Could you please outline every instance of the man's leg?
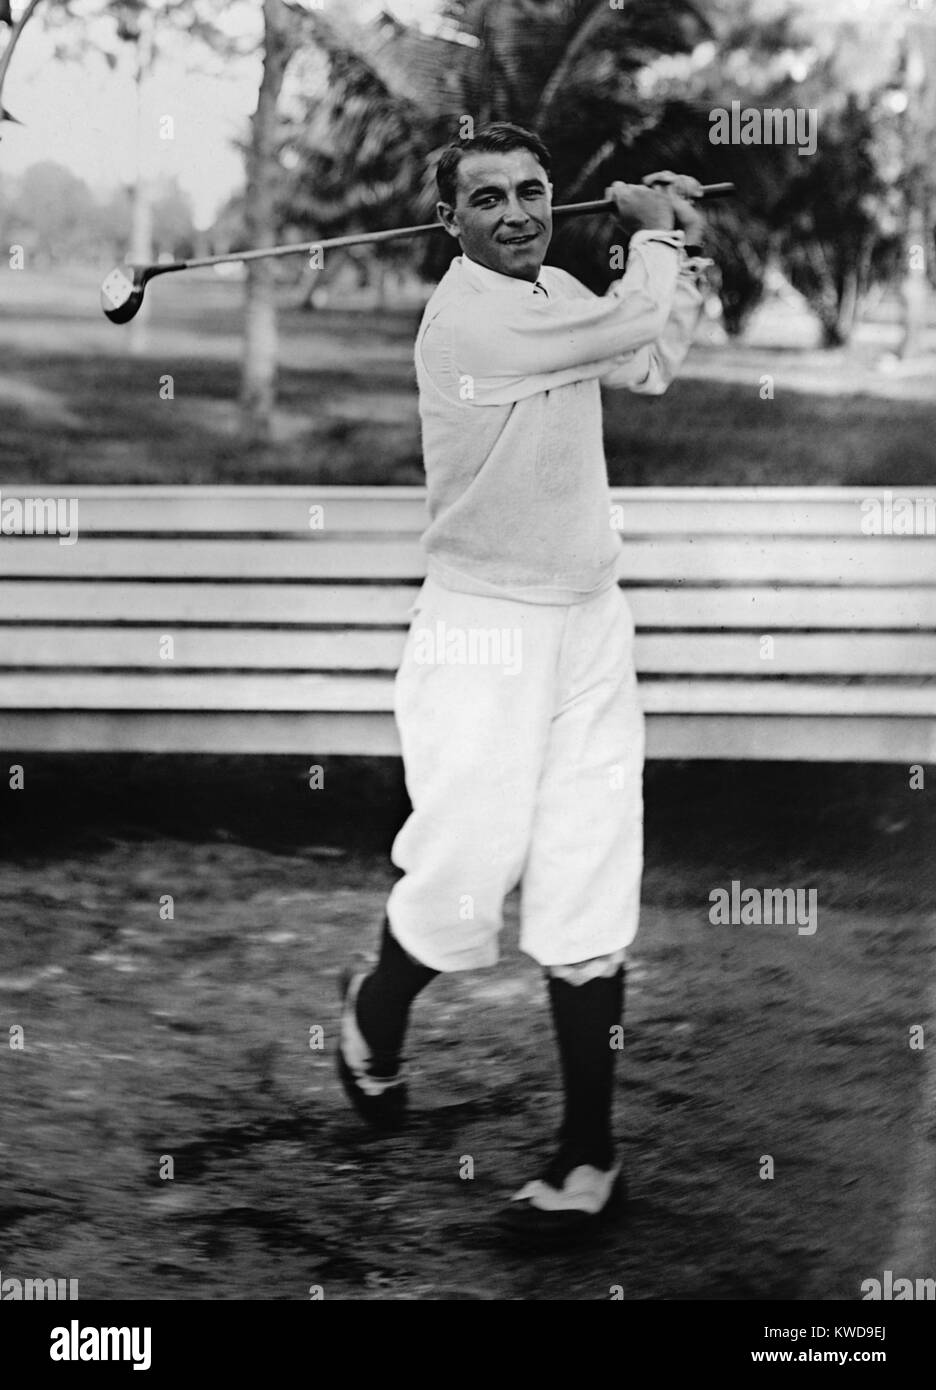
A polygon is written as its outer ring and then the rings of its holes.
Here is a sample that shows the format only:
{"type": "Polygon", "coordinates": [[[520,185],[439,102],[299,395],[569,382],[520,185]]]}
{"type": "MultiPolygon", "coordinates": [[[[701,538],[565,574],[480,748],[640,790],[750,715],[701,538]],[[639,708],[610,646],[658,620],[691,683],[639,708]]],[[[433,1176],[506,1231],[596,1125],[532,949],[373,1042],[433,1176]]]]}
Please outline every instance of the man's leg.
{"type": "Polygon", "coordinates": [[[524,874],[521,946],[545,968],[563,1078],[564,1116],[553,1157],[540,1178],[519,1191],[504,1216],[511,1229],[560,1237],[591,1225],[609,1201],[617,1179],[611,1123],[617,1026],[623,1009],[623,952],[637,930],[642,862],[642,778],[644,735],[633,667],[632,623],[622,596],[614,591],[591,603],[570,609],[560,665],[563,688],[537,801],[530,855],[524,874]]]}
{"type": "Polygon", "coordinates": [[[391,932],[389,922],[384,919],[378,963],[373,972],[364,978],[357,992],[356,1007],[358,1024],[373,1054],[373,1068],[377,1074],[388,1077],[396,1075],[412,1002],[418,994],[439,972],[423,965],[405,952],[391,932]]]}
{"type": "Polygon", "coordinates": [[[620,1166],[615,1162],[612,1120],[616,1048],[612,1047],[614,1029],[621,1021],[624,990],[624,969],[620,952],[572,967],[547,971],[549,996],[561,1067],[564,1101],[564,1111],[554,1155],[539,1178],[525,1184],[502,1213],[502,1223],[512,1235],[549,1244],[580,1237],[596,1224],[609,1207],[620,1180],[620,1166]]]}
{"type": "Polygon", "coordinates": [[[356,1108],[375,1125],[395,1126],[402,1118],[405,1090],[399,1062],[411,1002],[436,973],[492,965],[497,959],[504,897],[518,881],[527,851],[555,695],[554,672],[563,623],[560,610],[455,593],[427,584],[420,595],[395,687],[395,708],[413,811],[394,842],[392,858],[404,874],[391,891],[378,966],[371,975],[348,982],[345,997],[338,1071],[356,1108]]]}
{"type": "Polygon", "coordinates": [[[624,968],[619,953],[586,964],[597,972],[581,979],[583,967],[555,967],[548,972],[549,997],[562,1070],[564,1109],[557,1154],[546,1177],[559,1179],[554,1185],[561,1186],[570,1170],[584,1164],[606,1172],[614,1167],[612,1116],[614,1064],[618,1049],[612,1047],[615,1027],[621,1023],[624,993],[624,968]]]}
{"type": "Polygon", "coordinates": [[[391,859],[403,873],[388,895],[387,914],[393,936],[414,959],[440,972],[472,969],[496,964],[504,898],[517,882],[526,859],[555,700],[555,667],[562,626],[561,610],[448,591],[427,581],[419,600],[396,681],[394,703],[412,812],[394,840],[391,859]]]}
{"type": "Polygon", "coordinates": [[[406,953],[395,939],[386,918],[383,924],[378,963],[372,973],[345,977],[339,1058],[339,1074],[349,1097],[362,1117],[376,1128],[395,1129],[404,1121],[407,1096],[406,1081],[400,1077],[401,1053],[412,1003],[418,994],[439,972],[422,965],[406,953]]]}

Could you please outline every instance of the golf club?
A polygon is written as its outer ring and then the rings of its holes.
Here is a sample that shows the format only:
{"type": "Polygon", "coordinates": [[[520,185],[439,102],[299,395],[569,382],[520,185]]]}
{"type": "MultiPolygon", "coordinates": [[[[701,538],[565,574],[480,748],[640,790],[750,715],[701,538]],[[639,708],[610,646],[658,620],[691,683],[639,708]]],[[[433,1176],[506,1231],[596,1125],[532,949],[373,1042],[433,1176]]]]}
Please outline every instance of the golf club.
{"type": "MultiPolygon", "coordinates": [[[[134,318],[142,304],[146,285],[155,277],[164,274],[221,264],[287,256],[383,242],[442,230],[442,223],[433,223],[337,237],[329,239],[157,264],[116,267],[107,275],[101,287],[101,303],[104,314],[112,323],[123,324],[134,318]]],[[[578,215],[613,211],[616,205],[610,200],[597,200],[554,207],[553,216],[578,215]]],[[[729,195],[735,191],[734,183],[717,183],[702,186],[701,197],[709,198],[729,195]]]]}

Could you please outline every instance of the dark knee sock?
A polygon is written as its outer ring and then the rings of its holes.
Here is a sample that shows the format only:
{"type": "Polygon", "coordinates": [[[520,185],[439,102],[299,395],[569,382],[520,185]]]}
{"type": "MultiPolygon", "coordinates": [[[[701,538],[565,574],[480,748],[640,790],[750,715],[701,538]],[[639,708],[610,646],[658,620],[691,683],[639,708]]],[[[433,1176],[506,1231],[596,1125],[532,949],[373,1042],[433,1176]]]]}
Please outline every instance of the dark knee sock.
{"type": "Polygon", "coordinates": [[[404,1040],[411,1003],[416,996],[439,972],[416,962],[406,953],[390,932],[389,924],[385,918],[378,962],[375,969],[362,983],[357,998],[357,1021],[363,1035],[373,1053],[373,1068],[376,1075],[393,1076],[397,1069],[396,1061],[404,1040]]]}
{"type": "Polygon", "coordinates": [[[613,1142],[611,1122],[615,1052],[612,1048],[612,1028],[620,1022],[624,993],[624,972],[621,966],[612,977],[599,977],[578,986],[552,976],[547,980],[562,1069],[565,1100],[564,1117],[560,1134],[560,1156],[607,1170],[613,1164],[613,1142]]]}

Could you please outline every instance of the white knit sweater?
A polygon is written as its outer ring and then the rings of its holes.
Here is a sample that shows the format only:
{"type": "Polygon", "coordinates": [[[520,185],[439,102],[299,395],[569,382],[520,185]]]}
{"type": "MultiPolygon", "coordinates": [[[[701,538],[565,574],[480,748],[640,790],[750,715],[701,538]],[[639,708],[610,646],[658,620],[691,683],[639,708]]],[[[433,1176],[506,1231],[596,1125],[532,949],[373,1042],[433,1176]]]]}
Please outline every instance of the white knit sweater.
{"type": "Polygon", "coordinates": [[[582,601],[614,584],[621,543],[611,527],[610,499],[603,447],[600,384],[657,395],[666,389],[688,352],[703,300],[696,284],[702,263],[685,257],[682,232],[644,231],[632,236],[626,270],[603,297],[595,295],[568,273],[545,265],[536,284],[500,274],[461,256],[455,258],[427,304],[417,338],[415,354],[430,523],[423,537],[429,575],[448,588],[541,603],[564,604],[582,601]]]}

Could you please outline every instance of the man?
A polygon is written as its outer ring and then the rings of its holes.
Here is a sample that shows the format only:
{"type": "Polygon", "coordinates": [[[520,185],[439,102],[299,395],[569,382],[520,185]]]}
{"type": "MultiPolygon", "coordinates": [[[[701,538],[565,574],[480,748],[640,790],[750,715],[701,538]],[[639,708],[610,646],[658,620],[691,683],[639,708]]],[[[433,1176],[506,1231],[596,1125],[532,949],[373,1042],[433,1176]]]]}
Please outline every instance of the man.
{"type": "Polygon", "coordinates": [[[595,1226],[609,1210],[618,1180],[611,1126],[615,1029],[622,1015],[624,950],[636,934],[642,864],[643,721],[634,674],[632,619],[614,574],[621,546],[610,525],[611,507],[602,441],[600,384],[654,394],[664,392],[688,350],[702,305],[697,278],[706,262],[686,253],[702,239],[702,220],[689,199],[700,192],[695,180],[666,173],[609,188],[621,223],[633,233],[625,272],[604,297],[595,296],[571,275],[543,264],[552,231],[549,154],[537,136],[514,125],[496,122],[444,152],[437,168],[439,218],[462,248],[426,306],[415,349],[430,522],[423,538],[428,576],[419,593],[395,689],[395,708],[413,811],[393,843],[392,860],[403,873],[390,892],[376,970],[346,980],[338,1061],[342,1083],[359,1112],[377,1128],[402,1124],[407,1100],[401,1053],[411,1002],[437,973],[495,964],[505,894],[522,883],[521,946],[546,972],[566,1104],[555,1153],[538,1178],[521,1187],[501,1217],[505,1226],[529,1240],[562,1241],[595,1226]]]}

